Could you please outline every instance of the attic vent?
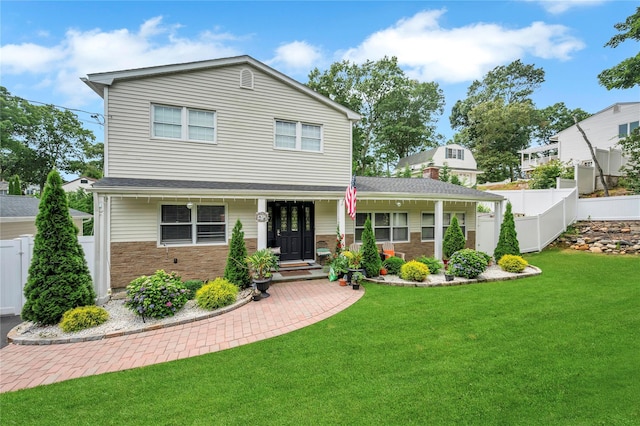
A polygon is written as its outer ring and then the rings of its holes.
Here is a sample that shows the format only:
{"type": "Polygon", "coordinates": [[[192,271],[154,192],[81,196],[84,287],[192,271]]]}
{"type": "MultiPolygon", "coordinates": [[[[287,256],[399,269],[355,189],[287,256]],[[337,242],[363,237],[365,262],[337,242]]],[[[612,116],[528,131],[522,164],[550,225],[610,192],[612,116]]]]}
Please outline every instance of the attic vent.
{"type": "Polygon", "coordinates": [[[613,109],[613,113],[617,113],[620,112],[620,106],[618,105],[614,105],[613,109]]]}
{"type": "Polygon", "coordinates": [[[240,86],[241,88],[252,89],[254,88],[254,78],[253,73],[251,70],[247,69],[242,69],[240,75],[240,86]]]}

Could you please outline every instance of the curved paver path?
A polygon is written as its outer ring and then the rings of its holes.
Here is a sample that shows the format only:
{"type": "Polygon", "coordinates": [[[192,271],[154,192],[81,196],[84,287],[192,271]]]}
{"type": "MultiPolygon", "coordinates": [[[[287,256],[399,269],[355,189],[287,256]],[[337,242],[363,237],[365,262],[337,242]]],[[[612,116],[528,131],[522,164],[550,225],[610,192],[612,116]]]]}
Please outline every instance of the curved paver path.
{"type": "Polygon", "coordinates": [[[0,350],[0,393],[81,377],[133,368],[210,353],[277,336],[323,320],[347,308],[362,297],[365,290],[353,291],[351,287],[340,287],[337,283],[324,280],[273,283],[269,291],[272,297],[256,302],[252,302],[226,314],[208,319],[147,332],[102,340],[56,345],[19,345],[11,344],[0,350]]]}

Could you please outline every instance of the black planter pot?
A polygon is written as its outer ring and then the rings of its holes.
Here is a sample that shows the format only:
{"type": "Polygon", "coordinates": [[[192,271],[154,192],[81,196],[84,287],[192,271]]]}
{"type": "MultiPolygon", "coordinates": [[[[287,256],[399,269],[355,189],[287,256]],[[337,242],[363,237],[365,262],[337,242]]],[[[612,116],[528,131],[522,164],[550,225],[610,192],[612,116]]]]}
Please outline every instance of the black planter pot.
{"type": "Polygon", "coordinates": [[[445,277],[446,281],[453,281],[454,279],[454,275],[446,274],[445,273],[445,277]]]}
{"type": "Polygon", "coordinates": [[[266,278],[268,279],[258,280],[254,279],[253,282],[258,290],[261,292],[261,298],[266,298],[270,296],[270,294],[266,292],[268,290],[270,286],[271,278],[266,278]]]}
{"type": "Polygon", "coordinates": [[[360,285],[359,283],[357,284],[356,283],[352,284],[353,291],[354,290],[359,290],[360,285]]]}

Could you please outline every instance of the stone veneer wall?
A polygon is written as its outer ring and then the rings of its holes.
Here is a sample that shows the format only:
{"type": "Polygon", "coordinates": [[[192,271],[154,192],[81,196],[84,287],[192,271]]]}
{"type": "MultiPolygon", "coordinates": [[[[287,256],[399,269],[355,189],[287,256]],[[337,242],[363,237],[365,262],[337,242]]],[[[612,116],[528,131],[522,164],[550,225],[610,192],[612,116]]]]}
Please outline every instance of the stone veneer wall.
{"type": "Polygon", "coordinates": [[[561,235],[552,245],[584,251],[589,251],[595,253],[618,254],[640,254],[640,221],[580,221],[573,224],[570,230],[561,235]]]}
{"type": "MultiPolygon", "coordinates": [[[[229,249],[228,245],[202,246],[188,246],[178,247],[174,246],[160,247],[154,242],[122,242],[111,244],[111,289],[123,289],[134,279],[142,275],[150,275],[160,268],[168,272],[175,271],[183,280],[196,279],[205,280],[223,276],[229,249]],[[173,263],[176,258],[178,263],[173,263]]],[[[257,239],[244,239],[249,254],[256,250],[257,239]]]]}

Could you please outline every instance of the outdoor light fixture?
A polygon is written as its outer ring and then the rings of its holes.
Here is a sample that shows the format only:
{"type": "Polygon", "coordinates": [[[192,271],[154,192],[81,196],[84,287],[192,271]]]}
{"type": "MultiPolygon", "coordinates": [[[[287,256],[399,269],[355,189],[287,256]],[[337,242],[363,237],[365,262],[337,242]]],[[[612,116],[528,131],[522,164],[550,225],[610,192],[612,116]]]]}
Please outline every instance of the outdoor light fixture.
{"type": "Polygon", "coordinates": [[[186,206],[188,209],[192,209],[193,205],[193,203],[192,202],[188,202],[186,205],[186,206]]]}

